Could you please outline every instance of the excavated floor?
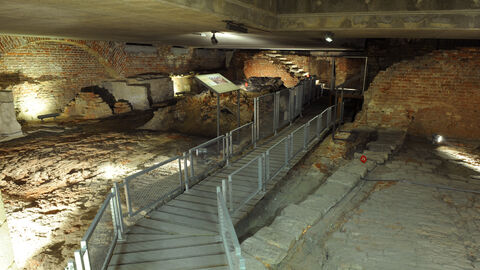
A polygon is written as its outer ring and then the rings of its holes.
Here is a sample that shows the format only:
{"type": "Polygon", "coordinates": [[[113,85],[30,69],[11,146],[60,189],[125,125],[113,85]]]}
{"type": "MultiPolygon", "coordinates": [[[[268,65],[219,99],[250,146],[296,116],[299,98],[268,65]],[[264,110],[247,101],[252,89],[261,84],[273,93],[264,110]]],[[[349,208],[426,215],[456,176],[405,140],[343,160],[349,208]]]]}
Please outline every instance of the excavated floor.
{"type": "Polygon", "coordinates": [[[178,133],[137,131],[134,128],[148,120],[149,116],[133,114],[110,119],[60,125],[50,123],[24,128],[31,134],[23,138],[8,142],[0,143],[0,188],[3,196],[17,264],[26,269],[63,269],[68,259],[72,258],[73,251],[78,248],[79,242],[95,215],[106,194],[112,188],[112,183],[133,172],[174,156],[206,140],[202,138],[182,135],[178,133]]]}
{"type": "Polygon", "coordinates": [[[368,174],[365,178],[374,181],[365,183],[361,199],[350,198],[343,209],[347,214],[338,216],[330,225],[333,229],[329,230],[322,224],[316,225],[305,234],[305,245],[299,247],[279,269],[480,269],[480,179],[480,152],[477,144],[451,143],[441,146],[435,146],[421,138],[408,138],[400,152],[368,174]],[[355,205],[347,204],[355,201],[355,205]]]}

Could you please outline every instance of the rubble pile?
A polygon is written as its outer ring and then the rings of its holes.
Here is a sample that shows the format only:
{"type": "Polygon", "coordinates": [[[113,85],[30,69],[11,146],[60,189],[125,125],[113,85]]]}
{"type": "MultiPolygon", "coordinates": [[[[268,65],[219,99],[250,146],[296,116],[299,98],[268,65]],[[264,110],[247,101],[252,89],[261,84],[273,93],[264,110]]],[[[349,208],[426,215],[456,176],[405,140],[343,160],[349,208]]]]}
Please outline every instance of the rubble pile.
{"type": "Polygon", "coordinates": [[[95,119],[108,117],[113,115],[112,110],[108,104],[97,94],[90,92],[81,92],[76,95],[75,99],[68,103],[61,116],[61,118],[89,119],[95,119]]]}

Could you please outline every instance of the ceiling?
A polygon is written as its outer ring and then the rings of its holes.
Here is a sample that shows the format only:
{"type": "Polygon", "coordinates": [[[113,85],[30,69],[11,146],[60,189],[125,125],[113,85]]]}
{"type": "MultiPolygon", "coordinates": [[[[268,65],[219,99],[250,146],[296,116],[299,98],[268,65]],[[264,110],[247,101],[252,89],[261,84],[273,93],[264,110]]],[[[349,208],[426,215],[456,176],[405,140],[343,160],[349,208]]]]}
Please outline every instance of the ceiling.
{"type": "Polygon", "coordinates": [[[273,11],[258,6],[259,1],[235,0],[212,1],[206,0],[191,1],[187,0],[130,0],[126,1],[114,0],[86,0],[82,1],[40,0],[0,0],[0,33],[5,34],[43,36],[82,39],[109,40],[146,43],[153,42],[182,46],[255,49],[262,48],[324,50],[355,50],[363,48],[364,38],[381,37],[427,38],[480,38],[480,13],[476,10],[465,13],[465,11],[405,12],[392,11],[386,12],[336,13],[277,14],[273,11]],[[232,20],[246,25],[249,30],[248,34],[228,32],[224,20],[232,20]],[[327,31],[335,32],[335,39],[330,45],[322,39],[327,31]],[[213,46],[210,41],[211,30],[221,31],[216,36],[220,44],[213,46]],[[462,16],[469,16],[465,20],[462,16]]]}

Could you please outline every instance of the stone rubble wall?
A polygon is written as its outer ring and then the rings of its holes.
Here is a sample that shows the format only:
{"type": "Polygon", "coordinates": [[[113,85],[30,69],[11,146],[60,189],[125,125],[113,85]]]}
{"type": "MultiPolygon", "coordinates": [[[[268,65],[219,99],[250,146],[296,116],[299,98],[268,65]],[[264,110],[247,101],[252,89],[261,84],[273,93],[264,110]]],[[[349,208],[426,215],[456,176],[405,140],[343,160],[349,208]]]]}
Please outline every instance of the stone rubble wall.
{"type": "MultiPolygon", "coordinates": [[[[209,92],[204,92],[199,94],[191,96],[187,96],[177,102],[175,106],[164,107],[154,112],[153,118],[139,129],[167,131],[175,131],[187,134],[215,137],[217,134],[216,120],[217,121],[217,97],[209,92]]],[[[221,95],[220,102],[220,125],[221,135],[237,127],[237,93],[236,92],[221,95]]],[[[247,92],[242,90],[240,98],[240,121],[241,125],[253,121],[253,98],[266,93],[264,92],[247,92]]]]}
{"type": "Polygon", "coordinates": [[[95,119],[108,117],[113,115],[112,110],[108,104],[104,102],[102,98],[98,95],[91,92],[81,92],[67,105],[60,117],[62,119],[66,118],[83,119],[95,119]]]}
{"type": "Polygon", "coordinates": [[[379,130],[378,140],[366,144],[368,149],[360,153],[355,153],[354,159],[342,166],[330,176],[326,180],[321,186],[303,201],[297,204],[290,204],[282,210],[280,215],[275,218],[271,225],[264,227],[258,231],[252,236],[243,241],[241,245],[242,254],[246,261],[247,270],[264,270],[273,268],[282,262],[297,243],[301,240],[303,236],[313,225],[317,223],[351,191],[358,185],[363,178],[379,164],[383,164],[390,156],[398,150],[403,143],[406,133],[399,131],[383,130],[379,130]],[[367,156],[367,162],[363,163],[359,160],[361,155],[367,156]]]}

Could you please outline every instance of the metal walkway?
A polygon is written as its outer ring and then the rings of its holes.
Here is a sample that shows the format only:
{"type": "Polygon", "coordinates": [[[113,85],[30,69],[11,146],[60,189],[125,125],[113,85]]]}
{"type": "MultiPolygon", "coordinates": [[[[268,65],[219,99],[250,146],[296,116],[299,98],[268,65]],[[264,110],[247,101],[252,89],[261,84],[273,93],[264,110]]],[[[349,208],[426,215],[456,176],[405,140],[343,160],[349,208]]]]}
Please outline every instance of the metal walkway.
{"type": "MultiPolygon", "coordinates": [[[[161,206],[156,208],[130,228],[126,234],[126,241],[117,243],[108,267],[111,270],[142,269],[229,269],[224,247],[220,236],[217,203],[217,187],[222,185],[223,180],[256,157],[263,154],[268,149],[291,135],[294,130],[304,125],[307,117],[303,117],[277,134],[277,135],[242,157],[226,166],[192,187],[187,191],[161,206]]],[[[324,129],[322,135],[312,140],[305,149],[304,136],[293,137],[292,144],[302,150],[288,162],[289,164],[267,183],[265,192],[260,192],[240,208],[232,214],[231,218],[234,225],[242,219],[268,191],[272,189],[277,181],[287,174],[291,167],[298,162],[313,145],[321,139],[328,129],[324,129]]],[[[248,171],[244,175],[236,178],[235,184],[232,188],[235,196],[247,196],[251,191],[251,187],[257,185],[257,181],[254,176],[249,175],[248,171]]],[[[284,162],[285,156],[280,152],[271,152],[270,157],[271,162],[279,164],[284,162]]]]}

